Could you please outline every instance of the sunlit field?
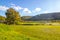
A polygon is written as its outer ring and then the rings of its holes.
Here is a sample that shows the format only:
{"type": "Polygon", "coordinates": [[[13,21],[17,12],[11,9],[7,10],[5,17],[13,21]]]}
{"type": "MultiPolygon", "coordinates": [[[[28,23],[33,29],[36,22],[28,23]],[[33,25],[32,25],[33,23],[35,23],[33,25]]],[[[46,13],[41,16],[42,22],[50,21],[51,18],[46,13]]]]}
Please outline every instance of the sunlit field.
{"type": "Polygon", "coordinates": [[[0,40],[60,40],[60,26],[58,25],[42,25],[44,24],[40,25],[12,25],[0,24],[0,40]]]}

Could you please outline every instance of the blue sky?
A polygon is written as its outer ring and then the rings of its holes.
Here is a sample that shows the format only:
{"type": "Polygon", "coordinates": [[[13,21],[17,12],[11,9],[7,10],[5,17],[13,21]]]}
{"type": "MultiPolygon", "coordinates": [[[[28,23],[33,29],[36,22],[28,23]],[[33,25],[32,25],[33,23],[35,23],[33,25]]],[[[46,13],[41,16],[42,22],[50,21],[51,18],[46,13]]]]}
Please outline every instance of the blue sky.
{"type": "Polygon", "coordinates": [[[0,15],[5,16],[5,13],[8,8],[12,7],[13,8],[20,13],[21,16],[32,16],[44,13],[48,13],[55,12],[60,12],[60,0],[0,0],[0,15]]]}

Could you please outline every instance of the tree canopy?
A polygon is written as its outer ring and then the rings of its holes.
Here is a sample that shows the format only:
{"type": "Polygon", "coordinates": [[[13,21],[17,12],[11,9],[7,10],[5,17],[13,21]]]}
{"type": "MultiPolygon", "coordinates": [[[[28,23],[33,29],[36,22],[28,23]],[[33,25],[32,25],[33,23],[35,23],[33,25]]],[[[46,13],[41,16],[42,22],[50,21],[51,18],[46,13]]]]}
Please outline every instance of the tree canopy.
{"type": "Polygon", "coordinates": [[[9,24],[18,24],[16,23],[20,22],[21,18],[20,17],[19,12],[18,12],[12,8],[10,8],[6,11],[5,15],[6,13],[6,22],[9,24]]]}

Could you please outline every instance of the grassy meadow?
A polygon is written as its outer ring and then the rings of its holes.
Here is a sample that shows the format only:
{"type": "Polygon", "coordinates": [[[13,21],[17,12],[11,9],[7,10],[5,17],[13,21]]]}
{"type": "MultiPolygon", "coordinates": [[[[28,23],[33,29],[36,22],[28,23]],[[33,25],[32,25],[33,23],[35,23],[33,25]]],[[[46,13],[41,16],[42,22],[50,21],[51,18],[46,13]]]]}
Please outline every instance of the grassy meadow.
{"type": "Polygon", "coordinates": [[[44,24],[40,25],[12,25],[0,24],[0,40],[60,40],[60,26],[58,25],[42,25],[44,24]]]}

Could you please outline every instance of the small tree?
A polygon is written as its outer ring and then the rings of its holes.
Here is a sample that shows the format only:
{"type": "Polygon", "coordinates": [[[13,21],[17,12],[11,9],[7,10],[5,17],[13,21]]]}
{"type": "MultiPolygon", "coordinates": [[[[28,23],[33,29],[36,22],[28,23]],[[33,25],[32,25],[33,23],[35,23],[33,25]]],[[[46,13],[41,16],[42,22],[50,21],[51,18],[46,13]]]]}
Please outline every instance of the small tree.
{"type": "Polygon", "coordinates": [[[7,24],[18,24],[18,21],[19,23],[21,19],[19,13],[20,12],[15,11],[13,8],[9,8],[5,14],[6,14],[6,20],[7,24]]]}
{"type": "Polygon", "coordinates": [[[5,21],[5,17],[1,16],[0,17],[0,23],[4,23],[5,21]]]}

